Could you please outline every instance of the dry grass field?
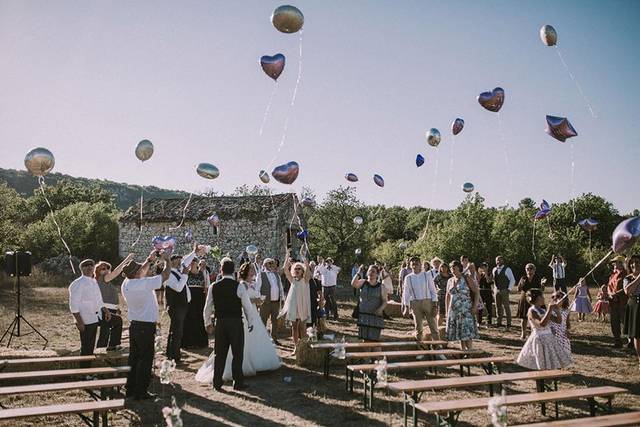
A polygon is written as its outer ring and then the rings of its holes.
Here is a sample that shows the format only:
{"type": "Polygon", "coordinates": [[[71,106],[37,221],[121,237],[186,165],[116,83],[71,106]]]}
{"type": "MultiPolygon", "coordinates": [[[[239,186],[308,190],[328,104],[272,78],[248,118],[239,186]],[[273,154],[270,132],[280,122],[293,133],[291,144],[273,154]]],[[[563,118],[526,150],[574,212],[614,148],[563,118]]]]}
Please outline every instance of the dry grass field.
{"type": "MultiPolygon", "coordinates": [[[[289,338],[281,340],[283,346],[279,350],[284,363],[282,369],[247,379],[250,387],[247,391],[219,393],[209,387],[196,383],[193,377],[199,366],[208,356],[211,349],[187,353],[186,364],[174,373],[172,385],[162,385],[156,378],[150,389],[162,399],[156,402],[128,402],[126,410],[110,415],[111,426],[162,426],[161,408],[169,403],[171,396],[175,396],[181,408],[184,426],[213,426],[218,425],[251,426],[315,425],[324,426],[377,426],[402,424],[402,410],[400,398],[379,393],[375,411],[364,411],[361,401],[362,392],[358,383],[354,394],[346,393],[344,385],[344,369],[334,363],[330,380],[325,380],[320,369],[311,370],[297,367],[294,360],[287,356],[291,350],[292,342],[289,338]],[[289,383],[284,377],[292,377],[289,383]]],[[[560,382],[560,388],[606,385],[625,387],[629,392],[614,399],[615,412],[640,410],[640,369],[631,349],[613,349],[608,323],[597,322],[594,315],[580,324],[573,318],[572,342],[575,364],[570,369],[573,375],[560,382]]],[[[0,348],[0,358],[40,355],[61,355],[78,354],[79,338],[68,309],[66,287],[23,287],[24,315],[50,340],[47,349],[41,352],[41,343],[32,335],[14,339],[10,349],[0,348]]],[[[481,328],[481,339],[476,344],[477,348],[494,355],[505,355],[515,358],[521,346],[518,323],[516,319],[511,329],[481,328]]],[[[6,408],[87,399],[86,395],[71,393],[9,397],[1,402],[6,408]]],[[[341,320],[327,322],[330,330],[351,337],[356,336],[356,327],[349,315],[354,305],[350,290],[344,288],[339,291],[341,320]]],[[[38,418],[1,424],[7,426],[84,426],[78,416],[38,418]]],[[[544,420],[538,406],[511,407],[508,413],[509,425],[544,420]]],[[[0,289],[0,328],[3,332],[14,316],[14,296],[9,286],[0,289]]],[[[383,336],[389,339],[408,338],[412,327],[408,318],[387,321],[383,336]]],[[[560,406],[562,418],[588,415],[587,402],[568,402],[560,406]]],[[[486,426],[490,420],[485,410],[461,414],[461,425],[486,426]]],[[[439,392],[437,396],[427,393],[423,400],[488,395],[484,390],[439,392]]],[[[526,382],[516,390],[535,391],[535,384],[526,382]]],[[[403,374],[403,378],[429,378],[425,373],[410,375],[403,374]]],[[[438,375],[456,376],[458,371],[452,369],[438,375]]],[[[422,418],[423,425],[434,425],[435,419],[422,418]]],[[[504,371],[521,370],[513,364],[507,364],[504,371]]],[[[167,330],[168,316],[163,316],[163,329],[167,330]]],[[[478,367],[472,374],[481,374],[478,367]]]]}

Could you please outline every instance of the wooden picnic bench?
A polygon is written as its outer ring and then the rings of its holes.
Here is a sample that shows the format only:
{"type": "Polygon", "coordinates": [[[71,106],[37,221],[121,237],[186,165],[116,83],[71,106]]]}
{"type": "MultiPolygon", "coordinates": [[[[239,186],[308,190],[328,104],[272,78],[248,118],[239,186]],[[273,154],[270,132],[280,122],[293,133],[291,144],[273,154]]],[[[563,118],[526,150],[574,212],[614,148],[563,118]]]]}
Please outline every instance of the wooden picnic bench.
{"type": "Polygon", "coordinates": [[[518,427],[573,427],[578,426],[582,427],[587,425],[590,427],[625,426],[636,426],[640,425],[640,411],[626,413],[605,415],[587,418],[577,418],[536,423],[523,425],[518,425],[518,427]]]}
{"type": "Polygon", "coordinates": [[[130,372],[130,366],[121,366],[119,367],[105,367],[89,368],[67,369],[36,371],[13,372],[5,373],[0,373],[0,381],[4,382],[11,381],[28,380],[38,378],[71,377],[92,375],[101,376],[106,376],[110,375],[117,376],[130,372]]]}
{"type": "MultiPolygon", "coordinates": [[[[80,416],[86,424],[96,427],[100,426],[100,414],[106,414],[110,411],[114,411],[124,408],[125,400],[123,399],[81,402],[65,404],[7,409],[0,409],[0,421],[7,420],[13,420],[21,418],[56,415],[67,414],[76,414],[80,416]],[[89,417],[83,414],[88,412],[93,413],[93,417],[89,417]]],[[[108,426],[108,416],[102,416],[102,423],[103,427],[108,426]]]]}
{"type": "MultiPolygon", "coordinates": [[[[538,392],[557,390],[557,380],[564,377],[570,376],[572,372],[560,370],[543,370],[541,371],[529,371],[488,375],[463,377],[461,378],[445,378],[425,380],[411,380],[387,383],[387,389],[398,394],[403,393],[403,414],[405,426],[407,421],[407,403],[413,407],[418,403],[423,392],[430,390],[436,390],[485,386],[489,387],[490,396],[494,395],[494,385],[498,384],[502,387],[502,383],[531,380],[537,381],[536,382],[538,392]],[[545,380],[553,380],[553,390],[546,384],[545,380]]],[[[543,405],[543,413],[545,413],[545,409],[543,405]]]]}
{"type": "Polygon", "coordinates": [[[109,364],[119,360],[128,358],[128,353],[117,353],[111,353],[96,355],[86,355],[45,357],[37,358],[21,358],[0,360],[0,373],[6,369],[39,364],[73,363],[103,361],[109,364]]]}
{"type": "MultiPolygon", "coordinates": [[[[586,399],[589,401],[591,417],[595,415],[598,408],[611,413],[611,400],[614,395],[628,391],[618,387],[603,386],[598,387],[575,389],[567,389],[558,391],[527,393],[504,396],[504,405],[510,406],[551,402],[556,404],[560,401],[586,399]],[[606,397],[608,402],[606,407],[596,402],[595,397],[606,397]]],[[[428,414],[435,414],[439,426],[455,426],[460,413],[465,410],[478,409],[486,409],[491,398],[484,397],[455,400],[418,403],[413,406],[413,425],[417,427],[417,412],[422,412],[428,414]],[[440,415],[446,413],[446,418],[440,415]]],[[[558,414],[556,408],[556,419],[558,414]]]]}

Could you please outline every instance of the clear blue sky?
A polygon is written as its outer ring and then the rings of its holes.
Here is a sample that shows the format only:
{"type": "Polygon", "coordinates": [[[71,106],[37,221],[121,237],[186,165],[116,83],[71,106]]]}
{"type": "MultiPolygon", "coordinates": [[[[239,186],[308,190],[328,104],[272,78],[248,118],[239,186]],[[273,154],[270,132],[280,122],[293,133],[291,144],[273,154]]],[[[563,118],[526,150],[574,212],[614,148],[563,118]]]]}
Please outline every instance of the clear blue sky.
{"type": "MultiPolygon", "coordinates": [[[[351,171],[359,175],[358,195],[364,202],[406,206],[430,205],[436,156],[440,158],[434,207],[452,208],[462,201],[461,183],[471,180],[490,205],[513,204],[524,197],[562,202],[571,196],[571,147],[544,134],[545,114],[567,116],[579,133],[575,143],[575,193],[592,192],[608,198],[622,213],[640,207],[632,186],[640,177],[640,48],[640,1],[294,1],[306,16],[303,37],[303,73],[296,104],[291,111],[286,144],[275,163],[297,160],[302,169],[294,186],[274,185],[277,191],[298,190],[305,184],[320,194],[345,182],[344,173],[351,171]],[[597,113],[594,119],[553,49],[541,43],[537,32],[544,23],[556,27],[563,55],[597,113]],[[503,86],[507,98],[501,112],[503,141],[497,115],[481,108],[475,99],[479,92],[503,86]],[[423,133],[431,127],[439,128],[444,138],[438,149],[428,147],[423,133]],[[454,141],[449,126],[457,116],[465,119],[465,129],[454,141]],[[456,151],[452,186],[448,186],[451,143],[456,151]],[[371,182],[374,172],[383,175],[387,184],[382,190],[371,182]],[[417,152],[426,156],[426,164],[418,170],[414,163],[417,152]],[[504,146],[508,148],[511,173],[505,170],[504,146]]],[[[298,36],[276,32],[268,18],[280,1],[60,1],[0,0],[0,167],[23,169],[23,157],[31,147],[44,146],[55,152],[56,172],[188,190],[212,188],[227,192],[241,184],[258,184],[257,172],[268,164],[279,144],[297,74],[298,36]],[[274,83],[259,68],[258,57],[281,52],[288,58],[262,137],[257,133],[274,83]],[[143,165],[133,155],[134,146],[143,137],[154,141],[155,156],[143,165]],[[213,182],[195,175],[194,164],[205,161],[219,166],[222,175],[213,182]]]]}

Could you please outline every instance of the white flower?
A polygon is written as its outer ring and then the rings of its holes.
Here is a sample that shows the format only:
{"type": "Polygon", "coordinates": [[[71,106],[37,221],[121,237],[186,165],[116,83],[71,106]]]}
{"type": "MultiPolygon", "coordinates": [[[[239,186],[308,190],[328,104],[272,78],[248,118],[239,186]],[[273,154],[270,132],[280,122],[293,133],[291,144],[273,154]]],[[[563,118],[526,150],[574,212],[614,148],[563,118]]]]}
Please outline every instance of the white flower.
{"type": "Polygon", "coordinates": [[[161,362],[160,373],[160,382],[163,384],[171,384],[171,375],[175,370],[176,362],[170,359],[166,359],[161,362]]]}
{"type": "Polygon", "coordinates": [[[505,404],[506,398],[506,394],[504,390],[503,390],[501,395],[494,397],[488,401],[488,405],[487,410],[491,417],[491,420],[493,427],[507,427],[507,408],[505,404]]]}
{"type": "Polygon", "coordinates": [[[387,380],[387,361],[385,356],[383,359],[375,362],[376,366],[376,372],[377,380],[379,383],[386,384],[387,380]]]}

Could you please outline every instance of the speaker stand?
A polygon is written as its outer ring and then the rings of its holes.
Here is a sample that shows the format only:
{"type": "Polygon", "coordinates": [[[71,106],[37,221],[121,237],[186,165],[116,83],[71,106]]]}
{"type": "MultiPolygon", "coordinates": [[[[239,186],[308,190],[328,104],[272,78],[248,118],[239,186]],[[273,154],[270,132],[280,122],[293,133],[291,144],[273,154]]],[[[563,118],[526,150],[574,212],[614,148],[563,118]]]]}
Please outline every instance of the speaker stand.
{"type": "Polygon", "coordinates": [[[8,337],[7,348],[9,347],[14,336],[19,337],[29,335],[35,333],[41,337],[44,341],[43,351],[47,347],[48,341],[21,313],[21,300],[20,275],[16,273],[16,289],[17,305],[15,317],[0,339],[0,346],[7,335],[8,337]],[[26,333],[21,333],[21,320],[29,326],[33,331],[26,333]]]}

